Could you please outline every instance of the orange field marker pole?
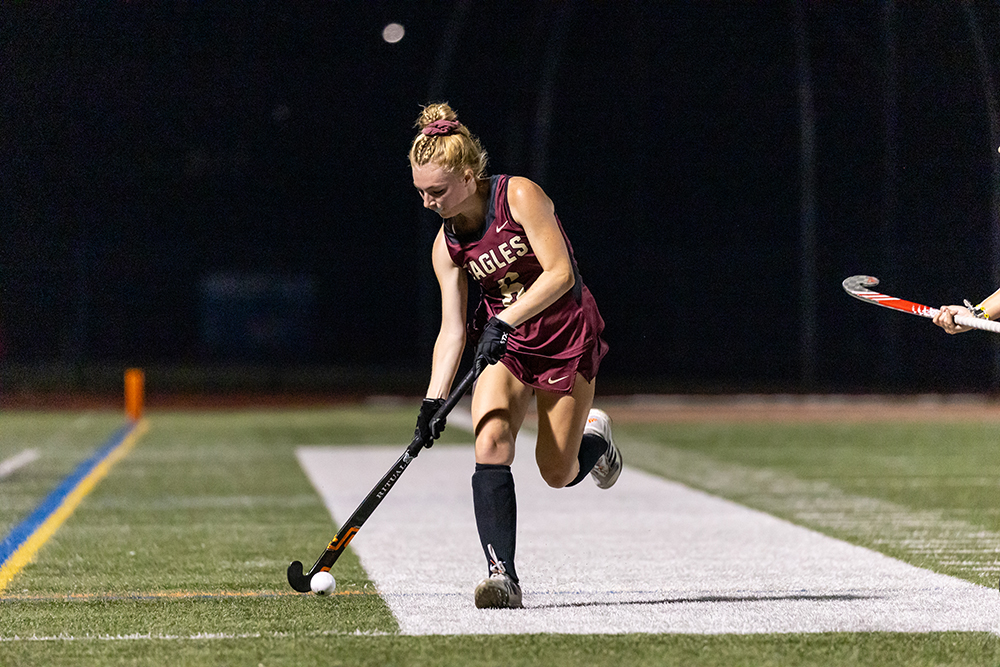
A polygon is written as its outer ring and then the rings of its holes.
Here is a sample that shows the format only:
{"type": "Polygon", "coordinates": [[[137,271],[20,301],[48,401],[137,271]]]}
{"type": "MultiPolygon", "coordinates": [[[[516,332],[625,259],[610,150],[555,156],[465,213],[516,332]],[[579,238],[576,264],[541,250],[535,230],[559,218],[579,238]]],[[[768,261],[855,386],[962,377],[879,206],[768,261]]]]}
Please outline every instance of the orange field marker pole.
{"type": "Polygon", "coordinates": [[[134,421],[138,421],[142,416],[144,404],[144,373],[141,369],[135,368],[126,369],[124,382],[125,394],[125,411],[128,418],[134,421]]]}

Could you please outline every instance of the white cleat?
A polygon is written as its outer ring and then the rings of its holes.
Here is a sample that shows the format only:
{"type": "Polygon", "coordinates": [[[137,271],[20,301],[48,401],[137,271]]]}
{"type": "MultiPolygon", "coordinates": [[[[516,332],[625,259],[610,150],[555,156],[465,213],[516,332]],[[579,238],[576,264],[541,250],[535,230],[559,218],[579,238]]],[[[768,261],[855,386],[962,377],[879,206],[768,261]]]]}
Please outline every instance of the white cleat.
{"type": "Polygon", "coordinates": [[[612,420],[604,411],[597,409],[592,409],[589,414],[584,434],[594,434],[605,440],[608,444],[608,451],[599,458],[590,474],[599,488],[605,489],[609,488],[615,484],[622,470],[622,457],[613,440],[611,428],[612,420]]]}
{"type": "Polygon", "coordinates": [[[476,586],[474,596],[476,608],[485,609],[523,608],[521,587],[506,572],[503,562],[498,560],[492,546],[488,545],[491,558],[490,575],[476,586]]]}

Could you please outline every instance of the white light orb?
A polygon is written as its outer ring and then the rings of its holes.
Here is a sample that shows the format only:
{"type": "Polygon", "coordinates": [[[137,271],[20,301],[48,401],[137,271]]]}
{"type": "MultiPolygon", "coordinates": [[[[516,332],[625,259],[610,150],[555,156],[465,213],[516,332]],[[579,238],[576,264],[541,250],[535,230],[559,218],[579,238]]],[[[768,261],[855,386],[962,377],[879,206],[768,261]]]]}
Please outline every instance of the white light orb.
{"type": "Polygon", "coordinates": [[[405,28],[401,24],[393,22],[385,26],[382,32],[382,36],[385,42],[392,44],[397,43],[402,40],[405,34],[405,28]]]}

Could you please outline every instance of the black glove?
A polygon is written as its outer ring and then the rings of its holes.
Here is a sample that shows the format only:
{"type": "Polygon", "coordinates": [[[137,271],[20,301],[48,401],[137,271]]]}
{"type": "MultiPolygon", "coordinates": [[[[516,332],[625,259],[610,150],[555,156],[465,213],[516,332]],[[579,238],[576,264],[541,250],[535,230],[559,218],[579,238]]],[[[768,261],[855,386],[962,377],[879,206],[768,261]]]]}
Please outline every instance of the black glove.
{"type": "Polygon", "coordinates": [[[445,428],[447,420],[443,417],[434,421],[433,417],[442,406],[445,402],[444,398],[433,399],[425,398],[422,402],[415,431],[414,436],[420,438],[424,447],[430,448],[433,444],[434,440],[439,437],[445,428]]]}
{"type": "Polygon", "coordinates": [[[483,331],[476,350],[476,364],[484,362],[492,365],[497,363],[505,354],[509,335],[516,329],[494,315],[489,321],[483,331]]]}

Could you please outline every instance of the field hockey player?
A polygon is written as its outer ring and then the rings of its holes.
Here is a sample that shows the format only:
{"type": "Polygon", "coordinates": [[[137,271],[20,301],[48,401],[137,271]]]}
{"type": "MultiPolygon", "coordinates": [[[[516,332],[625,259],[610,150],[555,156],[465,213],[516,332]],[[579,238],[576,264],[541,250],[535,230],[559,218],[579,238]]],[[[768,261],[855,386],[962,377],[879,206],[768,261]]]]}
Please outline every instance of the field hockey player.
{"type": "Polygon", "coordinates": [[[574,486],[590,475],[601,488],[610,488],[619,476],[623,461],[612,439],[610,417],[592,407],[599,364],[609,348],[600,336],[605,326],[592,295],[583,283],[570,244],[548,196],[537,184],[521,176],[486,176],[487,153],[447,104],[431,104],[423,109],[409,154],[414,184],[425,206],[443,219],[432,248],[432,262],[442,295],[442,319],[434,347],[429,387],[418,416],[416,434],[429,448],[444,427],[444,419],[433,419],[454,381],[467,338],[476,344],[475,363],[484,367],[473,390],[472,413],[475,436],[475,471],[472,478],[475,518],[489,573],[474,591],[475,605],[481,608],[522,607],[522,594],[515,566],[516,500],[512,472],[516,438],[534,396],[539,417],[535,458],[542,477],[551,488],[574,486]],[[479,283],[481,298],[472,321],[467,326],[468,276],[479,283]]]}

